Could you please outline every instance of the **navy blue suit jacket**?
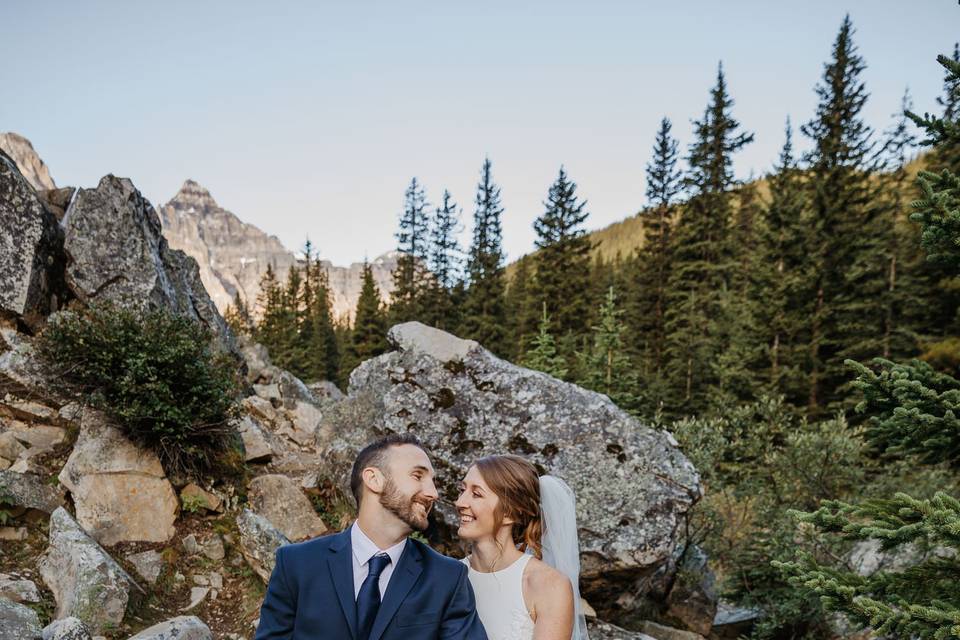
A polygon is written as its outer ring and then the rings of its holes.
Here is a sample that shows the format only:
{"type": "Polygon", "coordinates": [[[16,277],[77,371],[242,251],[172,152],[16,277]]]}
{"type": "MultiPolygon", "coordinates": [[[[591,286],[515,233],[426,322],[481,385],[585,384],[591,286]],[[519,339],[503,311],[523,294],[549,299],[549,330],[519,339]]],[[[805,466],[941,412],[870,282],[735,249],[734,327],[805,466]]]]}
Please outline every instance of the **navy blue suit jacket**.
{"type": "MultiPolygon", "coordinates": [[[[255,640],[353,640],[357,638],[351,537],[349,528],[341,533],[279,548],[263,605],[255,640]]],[[[488,640],[475,609],[475,601],[465,564],[437,553],[418,541],[408,539],[398,564],[392,574],[372,628],[369,640],[432,640],[437,639],[488,640]]]]}

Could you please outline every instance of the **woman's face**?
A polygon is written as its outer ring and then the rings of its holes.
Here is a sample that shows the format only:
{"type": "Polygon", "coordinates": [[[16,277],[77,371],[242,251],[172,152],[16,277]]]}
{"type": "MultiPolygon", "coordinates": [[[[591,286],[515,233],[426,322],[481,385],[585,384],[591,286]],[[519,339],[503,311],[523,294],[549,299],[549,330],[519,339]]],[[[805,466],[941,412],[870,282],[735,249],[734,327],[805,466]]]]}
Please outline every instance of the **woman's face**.
{"type": "Polygon", "coordinates": [[[461,493],[455,504],[460,516],[458,535],[461,539],[474,541],[485,536],[495,536],[495,511],[499,503],[499,497],[491,491],[476,466],[471,466],[461,484],[461,493]]]}

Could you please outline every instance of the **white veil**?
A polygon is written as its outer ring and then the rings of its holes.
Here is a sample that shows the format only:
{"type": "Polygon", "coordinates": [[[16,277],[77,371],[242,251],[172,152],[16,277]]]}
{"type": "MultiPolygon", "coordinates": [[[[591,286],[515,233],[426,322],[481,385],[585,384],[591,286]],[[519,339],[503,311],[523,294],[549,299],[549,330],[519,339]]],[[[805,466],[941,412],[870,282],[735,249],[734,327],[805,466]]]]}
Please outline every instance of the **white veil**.
{"type": "Polygon", "coordinates": [[[575,506],[575,497],[571,488],[562,480],[553,476],[545,475],[539,478],[541,497],[541,509],[544,528],[544,533],[542,538],[543,560],[569,578],[573,587],[575,617],[572,640],[588,640],[585,618],[580,600],[579,585],[580,561],[575,506]]]}

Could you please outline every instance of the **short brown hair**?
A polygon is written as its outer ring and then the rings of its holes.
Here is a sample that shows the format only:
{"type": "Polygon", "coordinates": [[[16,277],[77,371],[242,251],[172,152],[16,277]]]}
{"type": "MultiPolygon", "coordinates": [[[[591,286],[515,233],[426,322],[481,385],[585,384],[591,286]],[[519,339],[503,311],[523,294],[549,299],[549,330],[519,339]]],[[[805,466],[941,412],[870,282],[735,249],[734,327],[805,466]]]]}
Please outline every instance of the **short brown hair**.
{"type": "Polygon", "coordinates": [[[411,444],[428,453],[417,437],[410,433],[402,434],[392,433],[369,444],[360,451],[353,465],[351,473],[351,491],[355,499],[358,510],[361,502],[363,484],[362,475],[363,470],[368,467],[377,467],[386,474],[387,453],[391,447],[411,444]]]}
{"type": "Polygon", "coordinates": [[[531,550],[537,558],[542,558],[542,548],[543,524],[540,503],[539,475],[535,466],[527,460],[519,456],[511,455],[495,455],[479,459],[474,464],[490,489],[500,500],[494,514],[496,524],[495,531],[499,529],[504,519],[508,517],[514,520],[512,531],[512,539],[521,551],[531,550]]]}

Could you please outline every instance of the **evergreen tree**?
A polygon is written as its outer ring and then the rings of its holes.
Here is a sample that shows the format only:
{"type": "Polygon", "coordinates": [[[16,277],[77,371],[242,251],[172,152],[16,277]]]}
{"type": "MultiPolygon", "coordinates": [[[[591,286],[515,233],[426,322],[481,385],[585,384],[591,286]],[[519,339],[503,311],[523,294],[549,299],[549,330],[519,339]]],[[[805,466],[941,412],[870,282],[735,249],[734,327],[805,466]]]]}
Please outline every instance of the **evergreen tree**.
{"type": "MultiPolygon", "coordinates": [[[[817,594],[826,608],[841,612],[859,626],[872,628],[877,635],[941,640],[960,636],[960,593],[955,586],[960,567],[960,500],[940,491],[931,498],[921,499],[900,492],[887,499],[872,499],[858,505],[836,500],[823,502],[816,511],[797,514],[800,520],[844,539],[877,541],[886,550],[910,544],[921,551],[940,548],[942,552],[926,554],[905,571],[880,570],[868,576],[852,573],[810,553],[799,553],[795,561],[774,564],[790,577],[791,584],[817,594]]],[[[927,463],[947,463],[955,468],[960,465],[960,442],[957,416],[960,412],[960,381],[918,361],[903,365],[880,359],[875,361],[879,373],[848,360],[859,374],[854,384],[864,395],[856,410],[868,416],[867,441],[886,459],[911,456],[927,463]]],[[[932,258],[942,260],[960,273],[960,228],[943,223],[960,217],[959,178],[947,169],[940,174],[921,175],[925,198],[916,204],[916,219],[921,223],[926,247],[932,258]]],[[[960,140],[960,129],[938,118],[912,116],[927,132],[931,143],[960,140]]],[[[960,65],[943,56],[938,59],[955,79],[960,80],[960,65]]]]}
{"type": "Polygon", "coordinates": [[[227,308],[224,313],[224,320],[236,336],[251,336],[255,328],[249,309],[245,301],[240,295],[239,291],[236,290],[233,301],[227,308]]]}
{"type": "Polygon", "coordinates": [[[531,256],[524,256],[517,261],[516,269],[507,289],[505,300],[509,333],[509,344],[506,353],[507,357],[514,361],[520,361],[527,351],[534,336],[538,322],[534,312],[535,306],[531,298],[530,285],[530,265],[532,261],[531,256]]]}
{"type": "Polygon", "coordinates": [[[722,315],[725,294],[730,288],[735,263],[730,238],[732,207],[732,189],[736,184],[732,170],[732,155],[754,139],[752,134],[740,131],[740,124],[730,113],[733,103],[727,92],[722,65],[718,68],[717,81],[711,92],[711,100],[702,119],[694,122],[695,138],[688,157],[690,169],[685,181],[691,196],[683,207],[674,233],[665,322],[667,371],[671,371],[674,409],[682,407],[686,413],[695,413],[707,407],[710,386],[717,384],[717,370],[712,366],[725,346],[716,330],[714,319],[722,315]]]}
{"type": "Polygon", "coordinates": [[[767,356],[767,372],[765,377],[773,394],[783,394],[790,403],[801,406],[806,402],[808,389],[805,368],[806,345],[804,332],[807,326],[805,289],[811,277],[805,242],[806,231],[804,215],[808,205],[807,190],[793,151],[792,130],[788,117],[785,132],[785,140],[778,160],[769,178],[771,199],[764,213],[756,294],[752,297],[758,301],[758,326],[767,327],[767,334],[763,339],[767,356]]]}
{"type": "Polygon", "coordinates": [[[256,326],[255,337],[256,341],[265,346],[274,360],[283,350],[283,341],[286,334],[283,290],[278,281],[275,270],[272,264],[268,264],[265,272],[261,277],[257,305],[260,311],[260,319],[256,326]]]}
{"type": "Polygon", "coordinates": [[[535,272],[530,297],[537,306],[545,304],[548,316],[552,318],[554,332],[559,336],[578,335],[584,332],[590,303],[587,297],[590,278],[590,242],[583,227],[588,214],[585,210],[586,201],[578,202],[575,183],[569,179],[562,165],[557,178],[549,189],[544,213],[533,223],[537,236],[535,243],[539,250],[534,254],[535,272]]]}
{"type": "Polygon", "coordinates": [[[819,102],[814,118],[800,128],[814,146],[807,158],[810,168],[811,206],[807,249],[812,265],[811,281],[808,288],[808,406],[814,411],[840,400],[845,379],[843,361],[845,357],[867,357],[872,344],[858,340],[882,335],[883,307],[877,298],[884,285],[884,259],[871,244],[888,221],[877,216],[876,208],[871,207],[871,130],[860,114],[869,96],[860,77],[866,67],[853,42],[854,30],[850,17],[845,16],[832,49],[832,59],[826,63],[822,81],[815,89],[819,102]]]}
{"type": "MultiPolygon", "coordinates": [[[[960,126],[960,82],[948,69],[945,73],[943,84],[943,95],[937,99],[937,104],[943,109],[939,120],[944,123],[953,123],[953,126],[960,126]]],[[[945,138],[940,140],[930,157],[930,165],[933,170],[938,171],[946,168],[956,175],[960,175],[960,143],[945,138]]],[[[960,43],[955,43],[951,59],[955,63],[960,63],[960,43]]]]}
{"type": "Polygon", "coordinates": [[[506,337],[505,280],[503,262],[501,219],[503,211],[500,201],[500,190],[493,181],[490,160],[485,159],[481,172],[481,177],[476,194],[473,232],[467,267],[468,283],[463,306],[463,320],[461,330],[465,337],[476,340],[486,348],[497,354],[503,354],[507,348],[506,337]]]}
{"type": "Polygon", "coordinates": [[[660,380],[664,363],[666,301],[671,255],[670,247],[671,217],[672,208],[682,188],[682,174],[678,168],[678,143],[671,135],[672,123],[665,116],[661,121],[654,146],[652,159],[646,166],[647,185],[646,189],[647,207],[641,214],[643,218],[643,246],[630,267],[631,279],[627,323],[632,339],[632,347],[641,359],[644,380],[648,385],[660,380]]]}
{"type": "Polygon", "coordinates": [[[431,274],[427,279],[428,290],[424,312],[424,321],[441,329],[451,330],[458,326],[457,309],[454,303],[455,291],[461,279],[460,274],[461,253],[456,235],[460,232],[460,211],[449,192],[444,190],[441,206],[436,208],[430,231],[429,263],[431,274]]]}
{"type": "Polygon", "coordinates": [[[414,176],[404,195],[405,202],[396,237],[398,242],[397,249],[400,254],[392,275],[394,284],[389,311],[390,321],[393,324],[421,318],[425,310],[424,301],[429,285],[426,267],[429,257],[429,225],[426,197],[423,187],[414,176]]]}
{"type": "Polygon", "coordinates": [[[542,303],[542,316],[539,324],[538,333],[531,341],[531,347],[524,353],[521,364],[528,368],[540,371],[559,379],[563,379],[567,373],[565,358],[558,354],[556,342],[550,332],[551,323],[547,311],[546,303],[542,303]]]}
{"type": "Polygon", "coordinates": [[[328,276],[318,256],[313,255],[311,244],[308,239],[305,249],[306,259],[303,278],[303,292],[301,298],[303,311],[300,324],[299,337],[302,347],[304,376],[306,380],[337,380],[339,364],[339,351],[333,323],[328,276]]]}
{"type": "Polygon", "coordinates": [[[614,288],[610,287],[605,300],[600,310],[600,321],[593,329],[593,341],[589,351],[579,354],[580,363],[578,384],[585,387],[605,394],[622,409],[633,412],[637,410],[639,402],[635,393],[637,389],[637,379],[623,342],[624,325],[621,318],[623,312],[617,306],[614,288]]]}
{"type": "Polygon", "coordinates": [[[362,286],[355,313],[348,353],[343,369],[343,374],[347,376],[358,365],[368,359],[384,353],[388,347],[386,339],[387,326],[385,314],[382,308],[379,290],[374,280],[372,270],[368,263],[364,261],[362,276],[362,286]]]}

